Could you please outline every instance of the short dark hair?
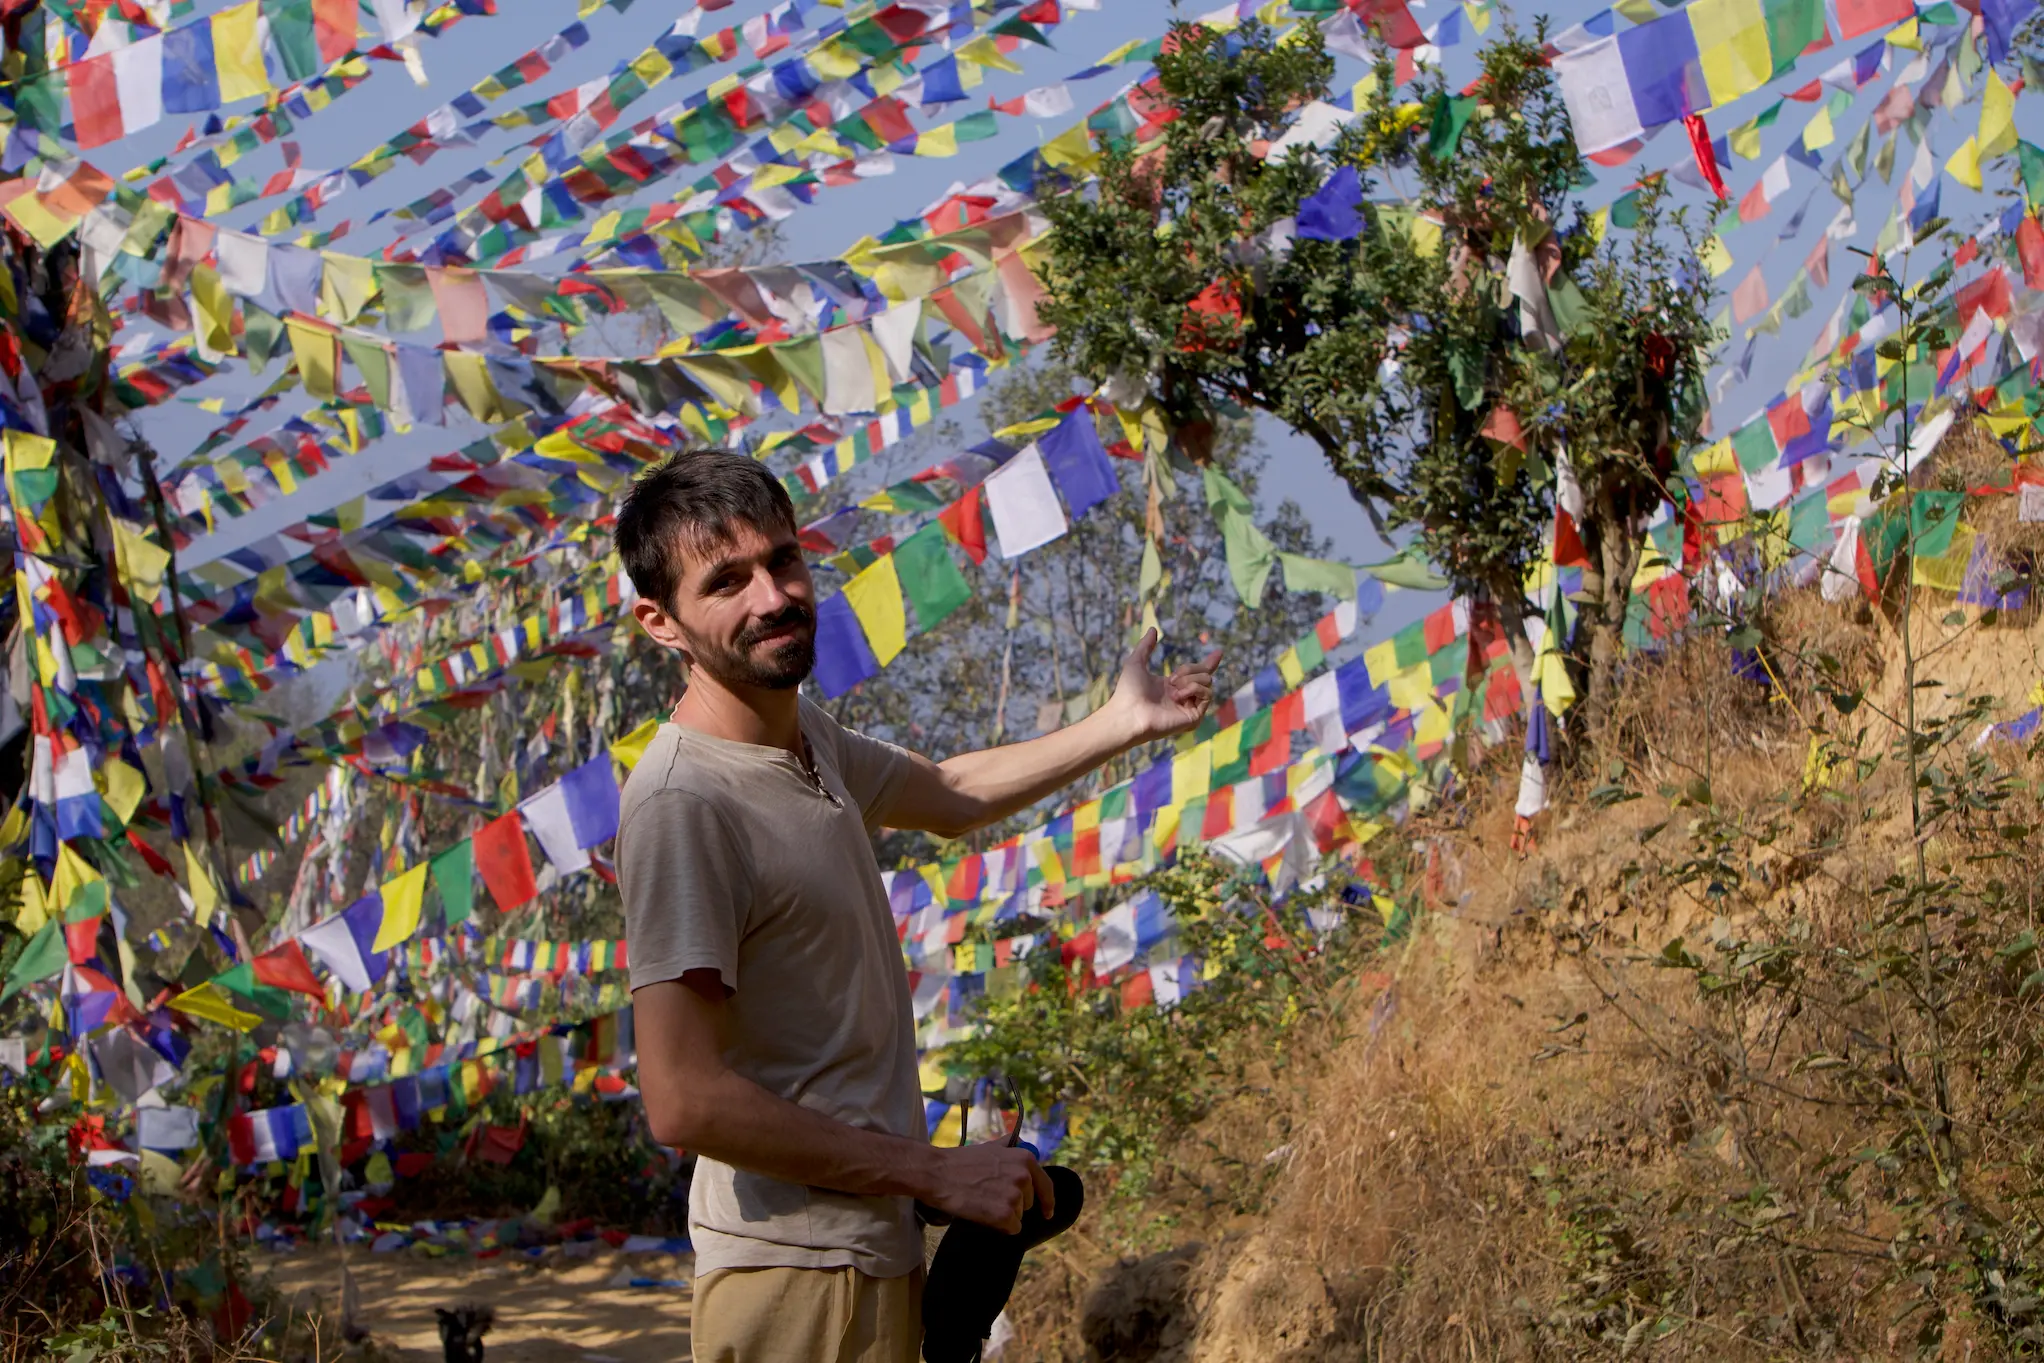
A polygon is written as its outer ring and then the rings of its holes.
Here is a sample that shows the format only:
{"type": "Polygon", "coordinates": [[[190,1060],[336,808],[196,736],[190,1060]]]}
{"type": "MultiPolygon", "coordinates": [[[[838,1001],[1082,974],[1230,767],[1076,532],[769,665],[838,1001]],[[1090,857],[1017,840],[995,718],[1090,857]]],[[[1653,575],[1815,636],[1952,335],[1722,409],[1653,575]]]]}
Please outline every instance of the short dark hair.
{"type": "Polygon", "coordinates": [[[670,610],[682,576],[681,548],[729,541],[735,525],[746,525],[764,532],[783,529],[797,534],[794,506],[785,488],[762,464],[745,455],[719,448],[680,451],[641,472],[629,489],[618,512],[614,534],[617,551],[638,594],[670,610]]]}

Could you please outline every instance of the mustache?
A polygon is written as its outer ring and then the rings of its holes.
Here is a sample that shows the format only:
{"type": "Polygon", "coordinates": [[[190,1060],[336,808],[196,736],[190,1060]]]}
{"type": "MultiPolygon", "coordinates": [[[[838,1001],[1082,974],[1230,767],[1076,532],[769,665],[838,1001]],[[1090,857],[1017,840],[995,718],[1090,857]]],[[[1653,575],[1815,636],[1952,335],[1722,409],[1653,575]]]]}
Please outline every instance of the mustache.
{"type": "Polygon", "coordinates": [[[791,602],[785,609],[768,618],[747,627],[740,637],[740,647],[748,649],[765,639],[770,634],[789,625],[804,625],[813,629],[815,620],[814,611],[804,603],[791,602]]]}

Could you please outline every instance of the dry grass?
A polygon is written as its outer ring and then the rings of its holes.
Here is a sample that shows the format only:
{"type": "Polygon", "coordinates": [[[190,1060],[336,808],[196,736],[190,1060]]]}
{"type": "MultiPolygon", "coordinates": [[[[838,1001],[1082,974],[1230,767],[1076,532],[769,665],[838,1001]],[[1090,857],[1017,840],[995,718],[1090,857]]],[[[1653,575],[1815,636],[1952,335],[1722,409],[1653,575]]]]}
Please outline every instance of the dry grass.
{"type": "MultiPolygon", "coordinates": [[[[1617,741],[1563,789],[1533,857],[1510,855],[1510,775],[1452,823],[1418,821],[1404,829],[1436,862],[1430,910],[1387,968],[1392,980],[1361,980],[1258,1106],[1219,1119],[1183,1152],[1188,1185],[1206,1169],[1281,1166],[1262,1203],[1246,1211],[1166,1197],[1078,1238],[1028,1275],[1012,1309],[1019,1337],[1008,1357],[1184,1360],[1881,1357],[1909,1354],[1954,1359],[2004,1356],[2009,1340],[1959,1270],[1918,1283],[1894,1270],[1896,1237],[1944,1195],[1910,1171],[1830,1161],[1912,1133],[1902,1107],[1811,1078],[1797,1062],[1881,1034],[1909,1056],[1933,1043],[1928,1024],[1815,971],[1808,1009],[1770,992],[1704,997],[1692,971],[1663,968],[1667,942],[1715,960],[1718,942],[1795,941],[1815,959],[1867,951],[1881,877],[1908,862],[1906,784],[1895,770],[1838,774],[1828,792],[1801,789],[1808,733],[1851,728],[1821,687],[1820,652],[1879,703],[1900,692],[1890,633],[1867,614],[1801,593],[1773,605],[1775,691],[1732,677],[1725,640],[1701,633],[1626,678],[1613,710],[1617,741]],[[1722,815],[1741,826],[1729,892],[1682,874],[1700,819],[1722,815]],[[1639,798],[1598,810],[1587,799],[1614,757],[1639,798]],[[1714,809],[1695,804],[1705,777],[1714,809]]],[[[2039,1185],[2003,1073],[1971,1062],[1953,1067],[1953,1157],[1966,1172],[1962,1203],[2014,1236],[2039,1185]]],[[[1992,968],[1993,949],[1961,921],[1935,928],[1957,958],[1986,960],[1950,1017],[1989,1049],[2020,1047],[2044,1029],[2044,1005],[1992,968]]],[[[2039,634],[1966,623],[1924,641],[1953,692],[2035,680],[2039,634]]],[[[2024,845],[2011,863],[1968,869],[1991,821],[1929,840],[1930,872],[1979,887],[1990,874],[2044,894],[2044,853],[2024,845]]],[[[1995,818],[2044,827],[2028,793],[1995,818]]]]}

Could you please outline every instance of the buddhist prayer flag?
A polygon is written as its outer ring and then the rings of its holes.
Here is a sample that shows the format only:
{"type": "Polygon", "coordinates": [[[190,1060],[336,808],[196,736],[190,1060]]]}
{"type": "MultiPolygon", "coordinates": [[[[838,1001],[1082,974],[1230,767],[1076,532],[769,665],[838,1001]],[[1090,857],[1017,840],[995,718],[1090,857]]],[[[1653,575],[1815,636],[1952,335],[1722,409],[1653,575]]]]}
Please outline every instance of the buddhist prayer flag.
{"type": "Polygon", "coordinates": [[[885,668],[906,644],[906,622],[900,583],[892,554],[884,554],[846,583],[843,594],[850,603],[876,662],[885,668]]]}
{"type": "Polygon", "coordinates": [[[450,928],[464,922],[472,916],[474,893],[474,861],[471,841],[465,839],[432,858],[429,864],[434,885],[440,896],[445,919],[450,928]]]}
{"type": "Polygon", "coordinates": [[[499,911],[510,912],[531,901],[538,891],[525,839],[525,828],[516,810],[484,825],[472,838],[474,861],[499,911]]]}
{"type": "Polygon", "coordinates": [[[417,931],[421,920],[428,867],[427,863],[421,862],[409,868],[394,879],[383,884],[380,895],[383,907],[382,921],[371,947],[374,952],[383,952],[407,940],[417,931]]]}
{"type": "Polygon", "coordinates": [[[1037,445],[1031,445],[990,475],[983,485],[1002,557],[1010,560],[1060,537],[1066,532],[1067,522],[1037,445]]]}

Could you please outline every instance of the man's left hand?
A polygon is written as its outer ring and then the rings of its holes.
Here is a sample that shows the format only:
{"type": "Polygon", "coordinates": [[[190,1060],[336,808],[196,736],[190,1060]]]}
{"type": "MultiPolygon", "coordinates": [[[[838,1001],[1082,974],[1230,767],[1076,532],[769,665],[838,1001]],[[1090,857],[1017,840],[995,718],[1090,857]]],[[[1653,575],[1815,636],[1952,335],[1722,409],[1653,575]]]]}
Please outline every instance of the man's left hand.
{"type": "Polygon", "coordinates": [[[1217,649],[1198,662],[1161,677],[1152,672],[1149,661],[1159,638],[1156,629],[1149,629],[1126,659],[1109,707],[1121,711],[1129,730],[1130,747],[1192,729],[1209,710],[1213,700],[1214,674],[1223,654],[1217,649]]]}

